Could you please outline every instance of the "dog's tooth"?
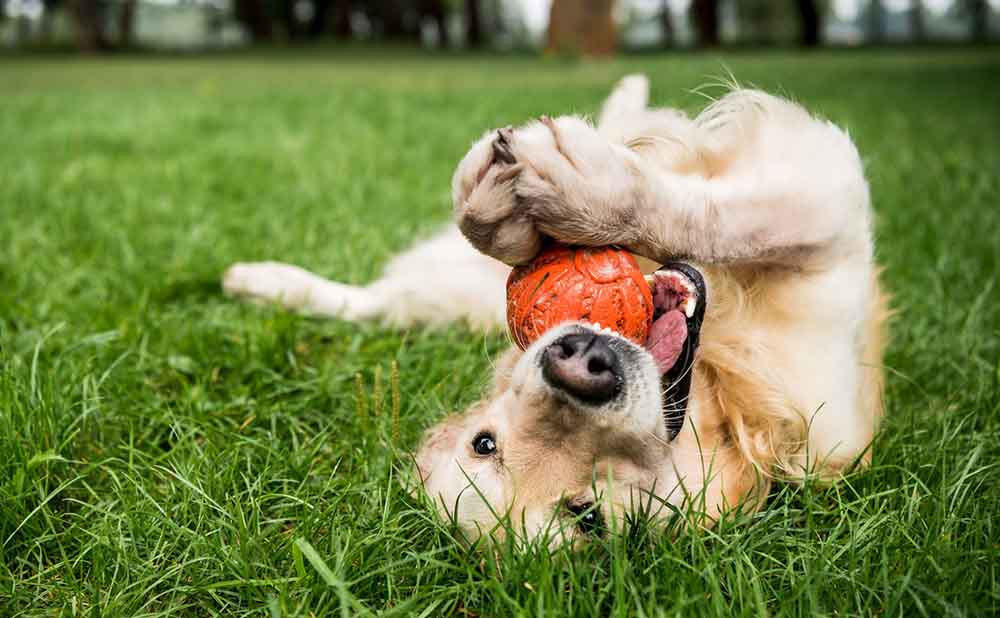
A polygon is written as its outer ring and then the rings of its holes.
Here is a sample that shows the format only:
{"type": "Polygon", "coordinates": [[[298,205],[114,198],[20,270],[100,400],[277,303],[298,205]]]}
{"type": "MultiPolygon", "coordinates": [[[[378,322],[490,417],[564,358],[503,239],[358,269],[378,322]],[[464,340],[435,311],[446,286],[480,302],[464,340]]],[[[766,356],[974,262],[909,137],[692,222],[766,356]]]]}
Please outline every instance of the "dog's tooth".
{"type": "Polygon", "coordinates": [[[668,278],[673,282],[677,282],[687,293],[687,297],[681,306],[683,313],[689,318],[693,317],[697,307],[698,297],[698,291],[693,282],[689,280],[687,276],[677,271],[657,271],[656,276],[668,278]]]}
{"type": "Polygon", "coordinates": [[[697,303],[695,298],[691,297],[685,300],[684,309],[685,315],[689,318],[693,317],[697,303]]]}

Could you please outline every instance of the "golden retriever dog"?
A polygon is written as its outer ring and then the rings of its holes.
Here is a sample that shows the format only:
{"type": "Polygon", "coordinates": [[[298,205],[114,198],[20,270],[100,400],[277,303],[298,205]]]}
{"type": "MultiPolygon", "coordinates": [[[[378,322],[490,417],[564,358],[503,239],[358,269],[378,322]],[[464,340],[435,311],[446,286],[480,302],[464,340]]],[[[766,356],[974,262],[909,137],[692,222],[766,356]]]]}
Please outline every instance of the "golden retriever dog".
{"type": "Polygon", "coordinates": [[[557,325],[523,352],[513,347],[496,362],[492,388],[479,403],[429,429],[415,459],[427,495],[471,538],[542,538],[551,543],[582,543],[635,513],[661,520],[678,511],[697,514],[691,521],[708,526],[729,508],[759,508],[773,479],[835,478],[850,466],[868,461],[868,449],[881,414],[881,359],[887,310],[874,259],[869,192],[859,154],[846,132],[788,101],[754,90],[734,89],[693,118],[675,110],[647,108],[648,84],[643,76],[625,77],[604,104],[596,126],[581,117],[541,118],[522,127],[488,131],[459,162],[452,185],[456,224],[390,262],[381,279],[364,288],[335,283],[293,266],[271,262],[235,264],[224,274],[228,294],[273,302],[310,313],[352,320],[380,319],[397,326],[465,320],[475,328],[505,325],[505,281],[511,266],[531,260],[548,238],[575,245],[623,247],[644,259],[656,305],[649,343],[639,347],[606,327],[584,321],[557,325]]]}

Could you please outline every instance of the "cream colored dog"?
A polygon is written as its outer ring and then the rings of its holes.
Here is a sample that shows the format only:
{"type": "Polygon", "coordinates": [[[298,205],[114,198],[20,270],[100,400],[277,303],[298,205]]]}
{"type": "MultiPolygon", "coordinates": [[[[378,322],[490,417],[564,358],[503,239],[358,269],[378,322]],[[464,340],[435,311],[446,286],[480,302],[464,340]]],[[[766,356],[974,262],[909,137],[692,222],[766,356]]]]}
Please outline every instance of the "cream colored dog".
{"type": "Polygon", "coordinates": [[[483,534],[577,542],[638,510],[655,519],[685,508],[705,524],[735,505],[759,507],[773,478],[800,478],[807,473],[831,480],[854,462],[864,462],[881,413],[883,328],[887,313],[874,262],[868,189],[857,150],[846,133],[789,102],[758,91],[734,90],[692,119],[677,111],[646,109],[648,85],[642,76],[625,77],[605,104],[596,127],[579,117],[544,118],[523,127],[488,132],[461,161],[453,178],[453,195],[457,224],[392,261],[381,279],[364,288],[333,283],[295,267],[276,263],[236,264],[223,277],[227,293],[283,303],[299,310],[353,320],[380,318],[396,326],[466,319],[475,328],[504,325],[506,265],[530,261],[547,236],[572,245],[620,245],[662,267],[651,278],[657,310],[650,342],[643,348],[604,328],[572,322],[553,329],[523,352],[513,348],[497,362],[492,392],[464,413],[447,418],[429,431],[416,459],[424,486],[441,510],[473,538],[483,534]]]}

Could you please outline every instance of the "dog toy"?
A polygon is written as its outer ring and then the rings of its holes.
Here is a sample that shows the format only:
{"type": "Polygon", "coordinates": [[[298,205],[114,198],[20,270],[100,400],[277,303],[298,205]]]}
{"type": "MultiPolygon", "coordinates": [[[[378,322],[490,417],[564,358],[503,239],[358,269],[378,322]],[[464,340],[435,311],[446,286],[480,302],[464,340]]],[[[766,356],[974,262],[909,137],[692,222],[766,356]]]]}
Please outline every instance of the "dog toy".
{"type": "Polygon", "coordinates": [[[510,332],[519,348],[525,349],[550,328],[567,321],[584,321],[600,328],[609,328],[640,345],[646,344],[653,315],[653,301],[650,288],[633,256],[627,251],[613,247],[572,247],[560,244],[552,244],[545,248],[530,263],[514,268],[507,281],[507,319],[510,332]]]}

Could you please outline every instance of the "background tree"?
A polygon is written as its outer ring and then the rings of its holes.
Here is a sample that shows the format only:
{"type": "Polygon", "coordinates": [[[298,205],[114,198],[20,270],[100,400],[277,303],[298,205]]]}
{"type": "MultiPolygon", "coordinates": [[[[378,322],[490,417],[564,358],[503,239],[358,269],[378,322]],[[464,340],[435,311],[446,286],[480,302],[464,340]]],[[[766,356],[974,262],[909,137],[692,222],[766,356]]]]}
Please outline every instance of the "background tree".
{"type": "Polygon", "coordinates": [[[803,46],[810,47],[815,47],[819,45],[821,41],[821,31],[822,27],[821,14],[816,4],[815,0],[796,0],[796,6],[799,15],[801,28],[800,33],[800,41],[803,46]]]}
{"type": "Polygon", "coordinates": [[[328,32],[330,17],[330,10],[334,0],[312,0],[313,12],[306,26],[306,35],[312,39],[320,38],[328,32]]]}
{"type": "Polygon", "coordinates": [[[909,14],[910,24],[910,32],[911,38],[915,41],[923,41],[926,37],[924,14],[922,0],[912,0],[909,14]]]}
{"type": "Polygon", "coordinates": [[[104,31],[104,16],[102,8],[98,0],[70,0],[68,8],[74,24],[74,34],[78,50],[84,53],[94,53],[106,48],[107,44],[104,31]]]}
{"type": "Polygon", "coordinates": [[[333,30],[336,37],[347,40],[353,38],[353,28],[351,22],[352,3],[351,0],[336,0],[335,5],[333,30]]]}
{"type": "Polygon", "coordinates": [[[868,37],[870,42],[877,43],[884,43],[886,36],[886,11],[881,0],[871,0],[868,9],[868,37]]]}
{"type": "Polygon", "coordinates": [[[236,20],[243,24],[250,36],[253,43],[269,42],[273,39],[273,31],[271,17],[263,0],[234,0],[234,16],[236,20]]]}
{"type": "Polygon", "coordinates": [[[482,25],[481,20],[482,16],[480,2],[479,0],[465,0],[464,4],[465,14],[465,42],[468,47],[477,48],[483,45],[482,25]]]}
{"type": "Polygon", "coordinates": [[[672,16],[669,4],[669,0],[662,0],[660,14],[661,29],[664,43],[664,47],[669,47],[674,44],[675,34],[673,24],[672,16]]]}
{"type": "MultiPolygon", "coordinates": [[[[43,10],[40,21],[40,37],[43,44],[49,44],[52,39],[53,26],[55,11],[59,8],[62,3],[60,0],[43,0],[43,10]]],[[[0,22],[3,18],[3,11],[0,11],[0,22]]]]}
{"type": "Polygon", "coordinates": [[[552,0],[547,40],[547,50],[559,53],[580,53],[593,56],[603,56],[613,54],[617,47],[617,30],[613,16],[614,0],[552,0]]]}
{"type": "Polygon", "coordinates": [[[448,48],[450,43],[447,27],[447,12],[444,0],[422,0],[421,12],[422,16],[431,19],[435,24],[438,34],[437,43],[440,48],[448,48]]]}
{"type": "Polygon", "coordinates": [[[125,48],[131,47],[133,43],[136,5],[136,0],[124,0],[120,7],[120,11],[118,15],[118,31],[119,37],[117,43],[118,47],[125,48]]]}
{"type": "Polygon", "coordinates": [[[381,0],[377,5],[377,16],[382,28],[382,35],[387,39],[391,40],[416,39],[418,35],[417,30],[412,23],[409,4],[403,0],[381,0]]]}
{"type": "Polygon", "coordinates": [[[989,8],[987,0],[968,0],[968,7],[970,15],[970,32],[972,40],[981,42],[987,40],[988,30],[988,26],[989,8]]]}
{"type": "Polygon", "coordinates": [[[286,35],[290,39],[298,39],[304,35],[304,30],[297,17],[295,10],[296,0],[283,0],[276,6],[276,11],[283,27],[286,35]]]}
{"type": "Polygon", "coordinates": [[[49,42],[51,37],[52,19],[54,12],[64,4],[72,23],[74,39],[78,50],[83,53],[95,53],[117,48],[129,48],[133,43],[136,0],[123,0],[115,5],[99,0],[68,0],[65,4],[60,0],[43,0],[43,9],[41,27],[41,37],[44,42],[49,42]],[[106,27],[110,19],[115,19],[117,27],[117,38],[109,38],[106,27]]]}
{"type": "Polygon", "coordinates": [[[736,12],[736,20],[739,26],[740,34],[740,40],[745,43],[750,43],[756,45],[769,45],[774,43],[778,31],[777,26],[783,17],[780,6],[776,6],[772,0],[744,0],[735,4],[736,12]]]}
{"type": "Polygon", "coordinates": [[[695,28],[698,34],[698,44],[703,47],[716,47],[721,43],[719,19],[718,0],[692,0],[691,10],[695,28]]]}

